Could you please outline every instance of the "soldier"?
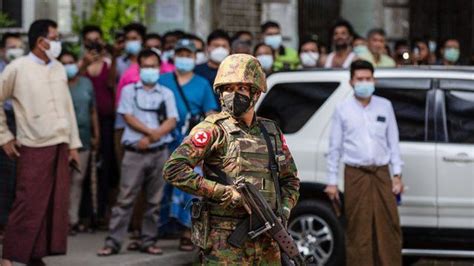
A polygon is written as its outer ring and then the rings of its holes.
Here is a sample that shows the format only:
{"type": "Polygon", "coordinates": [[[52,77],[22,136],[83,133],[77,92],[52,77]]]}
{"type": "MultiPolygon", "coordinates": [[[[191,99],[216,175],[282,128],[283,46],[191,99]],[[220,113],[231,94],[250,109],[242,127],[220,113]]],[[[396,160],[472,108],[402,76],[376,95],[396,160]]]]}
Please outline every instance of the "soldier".
{"type": "Polygon", "coordinates": [[[219,94],[223,111],[209,116],[194,128],[189,135],[175,151],[165,165],[164,172],[165,180],[178,188],[202,198],[203,204],[193,204],[193,230],[192,235],[193,243],[201,249],[200,256],[202,264],[215,264],[219,263],[253,265],[280,265],[280,249],[276,241],[268,234],[263,234],[252,240],[247,240],[240,249],[230,245],[227,240],[240,221],[248,215],[242,204],[241,196],[234,186],[216,182],[215,176],[224,175],[230,184],[241,177],[257,186],[264,197],[286,225],[291,210],[295,205],[299,195],[299,181],[295,164],[282,133],[274,121],[256,117],[254,107],[262,92],[266,92],[265,75],[258,60],[250,55],[235,54],[226,58],[220,65],[214,85],[215,92],[219,94]],[[278,166],[278,173],[274,176],[269,168],[271,164],[268,147],[271,147],[278,160],[273,160],[278,166]],[[195,173],[192,168],[203,162],[204,177],[195,173]],[[272,145],[267,146],[266,138],[272,145]]]}

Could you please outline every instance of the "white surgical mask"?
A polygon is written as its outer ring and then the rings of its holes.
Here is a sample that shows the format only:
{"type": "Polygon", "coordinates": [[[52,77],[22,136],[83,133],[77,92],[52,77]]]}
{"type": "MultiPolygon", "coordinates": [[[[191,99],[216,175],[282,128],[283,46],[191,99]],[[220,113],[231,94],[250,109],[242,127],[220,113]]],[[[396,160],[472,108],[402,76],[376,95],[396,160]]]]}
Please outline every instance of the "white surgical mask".
{"type": "Polygon", "coordinates": [[[59,41],[53,41],[46,39],[50,46],[50,48],[49,49],[44,51],[50,60],[56,59],[61,53],[62,49],[61,42],[59,41]]]}
{"type": "Polygon", "coordinates": [[[197,52],[196,55],[196,63],[197,65],[201,64],[206,63],[208,59],[207,58],[205,53],[203,52],[197,52]]]}
{"type": "Polygon", "coordinates": [[[316,67],[318,59],[319,59],[319,53],[315,52],[302,52],[300,55],[300,59],[303,66],[304,67],[316,67]]]}
{"type": "Polygon", "coordinates": [[[13,61],[15,59],[20,57],[24,55],[24,49],[20,48],[8,48],[6,51],[6,59],[9,61],[13,61]]]}
{"type": "Polygon", "coordinates": [[[174,50],[167,50],[163,52],[162,53],[161,58],[164,62],[168,62],[170,59],[174,57],[174,50]]]}
{"type": "Polygon", "coordinates": [[[266,71],[267,71],[271,70],[273,63],[273,57],[272,55],[264,54],[256,57],[262,66],[262,68],[266,71]]]}
{"type": "Polygon", "coordinates": [[[217,63],[221,63],[229,54],[230,53],[229,50],[223,47],[218,47],[210,51],[210,60],[217,63]]]}

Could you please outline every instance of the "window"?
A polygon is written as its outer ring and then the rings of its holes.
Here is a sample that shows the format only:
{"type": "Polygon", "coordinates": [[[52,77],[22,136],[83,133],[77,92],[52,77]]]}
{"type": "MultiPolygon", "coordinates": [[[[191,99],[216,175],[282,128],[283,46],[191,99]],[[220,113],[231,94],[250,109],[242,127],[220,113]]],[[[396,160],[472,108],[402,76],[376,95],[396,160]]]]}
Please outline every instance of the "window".
{"type": "Polygon", "coordinates": [[[339,86],[339,82],[316,82],[311,83],[286,83],[275,85],[266,96],[260,106],[257,112],[259,116],[274,120],[278,123],[283,133],[294,133],[301,129],[313,115],[339,86]]]}
{"type": "Polygon", "coordinates": [[[22,1],[19,0],[15,1],[0,0],[0,12],[4,13],[4,14],[8,15],[9,20],[10,20],[14,23],[8,26],[10,28],[15,27],[13,28],[18,28],[22,26],[22,1]]]}
{"type": "Polygon", "coordinates": [[[446,115],[448,136],[449,143],[467,143],[474,144],[474,91],[456,91],[452,90],[445,92],[446,115]]]}
{"type": "Polygon", "coordinates": [[[422,79],[386,79],[377,81],[375,94],[390,100],[393,106],[398,126],[400,141],[416,141],[423,142],[427,140],[426,129],[426,106],[428,90],[423,88],[430,88],[430,81],[422,79]]]}

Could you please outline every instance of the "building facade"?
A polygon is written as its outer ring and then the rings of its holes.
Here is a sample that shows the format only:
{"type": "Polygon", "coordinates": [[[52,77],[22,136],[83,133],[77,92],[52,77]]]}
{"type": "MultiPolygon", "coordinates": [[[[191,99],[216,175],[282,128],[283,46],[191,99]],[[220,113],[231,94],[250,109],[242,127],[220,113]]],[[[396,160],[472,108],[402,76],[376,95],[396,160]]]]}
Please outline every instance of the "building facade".
{"type": "MultiPolygon", "coordinates": [[[[336,19],[344,18],[351,22],[359,35],[365,36],[368,30],[375,27],[383,28],[387,33],[389,42],[403,39],[428,38],[440,42],[449,37],[460,39],[462,56],[470,56],[474,54],[474,0],[356,0],[151,0],[146,9],[146,20],[149,31],[163,33],[169,30],[180,29],[194,33],[204,39],[213,29],[220,28],[228,30],[231,34],[239,30],[248,30],[259,38],[260,24],[267,20],[274,20],[280,23],[285,44],[296,48],[301,37],[311,35],[330,47],[330,28],[336,19]]],[[[58,21],[60,31],[64,34],[72,32],[72,12],[80,16],[87,17],[97,0],[0,0],[0,11],[7,14],[15,21],[14,25],[6,29],[0,27],[0,32],[8,30],[26,32],[32,21],[39,18],[50,18],[58,21]]]]}

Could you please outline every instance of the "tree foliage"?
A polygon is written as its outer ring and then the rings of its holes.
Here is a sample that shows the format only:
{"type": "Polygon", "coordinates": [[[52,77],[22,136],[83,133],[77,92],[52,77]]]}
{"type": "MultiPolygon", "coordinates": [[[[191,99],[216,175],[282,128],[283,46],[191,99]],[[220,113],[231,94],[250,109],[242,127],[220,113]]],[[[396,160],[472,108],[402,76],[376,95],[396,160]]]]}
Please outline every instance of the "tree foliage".
{"type": "Polygon", "coordinates": [[[86,17],[80,14],[77,14],[77,9],[74,5],[72,9],[73,31],[79,34],[83,26],[92,24],[97,25],[101,28],[104,34],[104,39],[108,42],[113,41],[114,33],[120,30],[125,25],[132,22],[138,22],[145,23],[145,13],[147,4],[151,3],[153,0],[97,0],[90,15],[86,17]]]}
{"type": "Polygon", "coordinates": [[[15,21],[11,19],[10,18],[7,13],[1,12],[0,13],[0,28],[4,28],[12,26],[15,24],[15,21]]]}

